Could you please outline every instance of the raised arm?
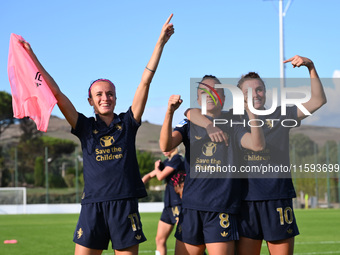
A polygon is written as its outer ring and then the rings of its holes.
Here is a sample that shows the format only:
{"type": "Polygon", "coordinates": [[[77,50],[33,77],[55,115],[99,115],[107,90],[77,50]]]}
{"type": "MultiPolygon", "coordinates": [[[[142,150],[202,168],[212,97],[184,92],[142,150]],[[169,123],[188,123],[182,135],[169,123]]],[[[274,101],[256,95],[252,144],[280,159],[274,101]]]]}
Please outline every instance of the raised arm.
{"type": "MultiPolygon", "coordinates": [[[[325,95],[323,87],[313,62],[310,59],[296,55],[296,56],[284,61],[284,63],[292,62],[291,63],[295,69],[295,67],[305,66],[307,67],[310,75],[311,83],[311,99],[307,102],[302,105],[311,113],[315,112],[317,110],[323,105],[327,102],[326,95],[325,95]]],[[[301,120],[309,116],[305,115],[298,107],[297,117],[301,120]]]]}
{"type": "Polygon", "coordinates": [[[154,169],[145,175],[144,175],[142,179],[143,183],[145,183],[149,182],[152,178],[156,176],[157,172],[157,171],[161,171],[159,169],[159,167],[161,160],[156,160],[158,161],[155,161],[154,165],[155,165],[154,169]]]}
{"type": "Polygon", "coordinates": [[[142,75],[141,81],[135,93],[132,105],[132,111],[134,115],[135,120],[139,122],[141,118],[144,111],[147,100],[150,84],[154,75],[161,57],[162,52],[165,45],[171,36],[174,32],[174,28],[172,22],[170,25],[169,23],[173,15],[172,13],[163,26],[162,30],[153,52],[151,57],[142,75]]]}
{"type": "Polygon", "coordinates": [[[143,183],[147,183],[149,181],[154,177],[155,177],[160,181],[164,179],[169,175],[175,170],[173,167],[167,166],[162,170],[160,170],[160,166],[161,160],[157,160],[155,163],[155,167],[152,171],[145,175],[144,175],[142,179],[143,183]]]}
{"type": "Polygon", "coordinates": [[[73,128],[75,128],[77,121],[78,118],[78,114],[75,108],[69,99],[62,93],[57,84],[54,80],[44,68],[34,53],[29,43],[25,42],[26,41],[21,41],[22,44],[26,51],[29,55],[41,74],[42,74],[44,80],[45,80],[58,102],[58,106],[61,111],[65,117],[66,119],[72,127],[73,128]]]}
{"type": "Polygon", "coordinates": [[[172,123],[173,115],[175,111],[179,107],[182,102],[182,100],[179,95],[171,95],[168,102],[168,107],[165,116],[163,124],[161,129],[160,136],[160,149],[163,151],[170,151],[179,145],[182,141],[182,136],[180,132],[176,131],[172,132],[172,123]]]}

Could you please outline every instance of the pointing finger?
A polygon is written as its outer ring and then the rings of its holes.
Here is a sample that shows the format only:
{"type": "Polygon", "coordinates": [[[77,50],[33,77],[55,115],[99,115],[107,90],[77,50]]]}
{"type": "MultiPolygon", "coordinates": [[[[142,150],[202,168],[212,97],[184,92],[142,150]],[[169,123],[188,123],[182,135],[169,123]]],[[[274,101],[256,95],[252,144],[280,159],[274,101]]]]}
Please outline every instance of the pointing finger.
{"type": "Polygon", "coordinates": [[[294,58],[295,57],[293,57],[288,59],[284,61],[283,62],[283,63],[287,63],[292,61],[294,58]]]}
{"type": "Polygon", "coordinates": [[[169,23],[173,16],[173,14],[171,14],[168,18],[166,22],[165,23],[165,24],[169,24],[169,23]]]}

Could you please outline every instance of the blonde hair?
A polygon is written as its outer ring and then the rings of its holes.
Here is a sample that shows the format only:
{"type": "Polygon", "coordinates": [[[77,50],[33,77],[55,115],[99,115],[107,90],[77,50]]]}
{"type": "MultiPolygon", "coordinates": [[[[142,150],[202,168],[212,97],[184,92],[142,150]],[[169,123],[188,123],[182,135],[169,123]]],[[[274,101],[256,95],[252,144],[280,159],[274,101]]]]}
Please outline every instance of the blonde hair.
{"type": "Polygon", "coordinates": [[[176,156],[174,155],[178,154],[178,148],[177,147],[175,148],[174,149],[170,151],[169,160],[171,160],[173,156],[176,156]]]}

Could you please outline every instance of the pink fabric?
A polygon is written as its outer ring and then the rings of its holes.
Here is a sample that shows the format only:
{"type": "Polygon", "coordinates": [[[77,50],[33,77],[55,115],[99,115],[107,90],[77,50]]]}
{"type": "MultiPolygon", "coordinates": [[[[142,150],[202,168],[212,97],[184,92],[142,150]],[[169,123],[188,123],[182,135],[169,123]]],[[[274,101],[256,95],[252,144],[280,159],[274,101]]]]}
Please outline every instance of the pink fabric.
{"type": "Polygon", "coordinates": [[[57,101],[32,60],[22,45],[18,40],[25,40],[19,35],[11,34],[10,41],[8,63],[8,73],[12,94],[12,103],[14,115],[15,118],[19,118],[30,117],[36,124],[38,130],[46,132],[48,125],[51,113],[57,101]]]}

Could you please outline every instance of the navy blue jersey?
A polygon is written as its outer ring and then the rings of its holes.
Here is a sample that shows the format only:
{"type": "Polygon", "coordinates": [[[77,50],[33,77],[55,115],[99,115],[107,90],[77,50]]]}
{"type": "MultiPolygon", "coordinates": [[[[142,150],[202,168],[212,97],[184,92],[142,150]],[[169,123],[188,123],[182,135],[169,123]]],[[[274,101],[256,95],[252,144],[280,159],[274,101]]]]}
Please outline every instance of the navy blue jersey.
{"type": "Polygon", "coordinates": [[[167,184],[166,183],[166,187],[164,195],[164,206],[166,207],[170,207],[181,204],[181,200],[179,195],[175,192],[174,187],[170,179],[180,171],[184,171],[184,167],[183,158],[179,154],[175,154],[171,159],[167,159],[163,161],[164,166],[167,167],[172,167],[174,170],[171,174],[167,176],[165,180],[167,184]]]}
{"type": "MultiPolygon", "coordinates": [[[[267,169],[282,169],[286,170],[290,167],[289,150],[289,132],[293,126],[299,126],[300,122],[297,116],[297,106],[286,108],[286,115],[281,115],[281,107],[278,107],[272,114],[258,117],[260,119],[264,121],[263,130],[266,142],[266,149],[260,152],[255,152],[247,150],[244,150],[243,159],[245,165],[262,167],[267,165],[267,169]]],[[[279,171],[274,173],[266,174],[268,178],[260,178],[261,174],[257,173],[249,178],[244,200],[250,201],[263,200],[268,200],[294,198],[296,195],[290,173],[291,172],[279,171]]]]}
{"type": "Polygon", "coordinates": [[[140,124],[135,121],[131,108],[126,113],[122,113],[118,115],[115,114],[112,123],[108,126],[101,120],[99,116],[88,118],[79,113],[76,128],[71,131],[80,139],[83,153],[84,191],[82,199],[82,204],[130,198],[141,198],[147,195],[144,184],[141,179],[137,161],[135,144],[136,134],[140,124]]]}
{"type": "Polygon", "coordinates": [[[229,146],[227,147],[224,142],[218,143],[212,143],[205,129],[195,125],[188,120],[184,120],[176,126],[174,130],[180,132],[182,136],[182,140],[185,147],[185,162],[186,176],[184,186],[182,201],[182,207],[195,210],[217,212],[234,213],[238,212],[241,200],[241,194],[242,188],[241,184],[242,180],[233,178],[228,178],[228,173],[223,173],[211,174],[202,172],[207,165],[214,166],[232,166],[238,169],[238,153],[240,150],[240,140],[247,130],[238,127],[232,128],[228,125],[224,125],[223,129],[229,136],[229,146]],[[202,166],[202,171],[198,172],[197,171],[199,166],[202,166]]]}

